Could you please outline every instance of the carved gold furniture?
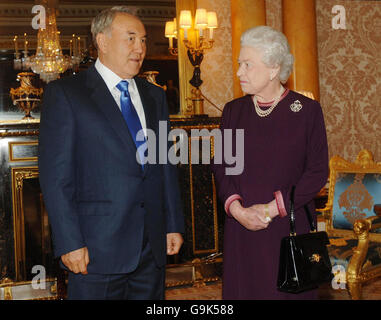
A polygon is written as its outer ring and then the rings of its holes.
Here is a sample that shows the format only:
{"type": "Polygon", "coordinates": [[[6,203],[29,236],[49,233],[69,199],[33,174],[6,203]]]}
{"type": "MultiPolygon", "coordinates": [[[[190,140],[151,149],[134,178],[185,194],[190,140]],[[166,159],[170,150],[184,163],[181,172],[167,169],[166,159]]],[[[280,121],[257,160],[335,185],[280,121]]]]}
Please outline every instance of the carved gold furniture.
{"type": "Polygon", "coordinates": [[[375,215],[375,205],[381,202],[381,163],[374,162],[372,152],[363,149],[358,155],[356,161],[352,163],[338,156],[332,157],[330,161],[330,170],[328,200],[325,208],[320,210],[323,214],[326,222],[326,230],[330,239],[329,252],[335,276],[332,283],[334,289],[339,289],[347,288],[352,299],[361,299],[361,290],[363,284],[381,275],[381,216],[375,215]]]}
{"type": "Polygon", "coordinates": [[[0,229],[0,299],[58,299],[57,276],[57,265],[52,254],[49,225],[44,207],[38,179],[37,152],[38,145],[39,123],[38,119],[30,120],[0,120],[0,153],[1,159],[0,178],[0,229]]]}
{"type": "Polygon", "coordinates": [[[212,117],[181,118],[175,117],[171,119],[171,129],[184,130],[184,138],[188,139],[188,164],[184,163],[178,164],[178,169],[180,181],[180,186],[185,218],[185,226],[184,243],[175,263],[171,263],[168,267],[167,272],[167,286],[175,286],[187,284],[193,284],[196,286],[201,286],[210,281],[216,281],[221,273],[221,265],[222,261],[221,252],[221,244],[223,240],[223,227],[224,211],[220,203],[217,199],[213,176],[209,164],[203,164],[201,159],[202,151],[199,152],[199,160],[197,164],[191,153],[194,151],[193,146],[198,145],[194,142],[198,140],[200,149],[206,140],[210,142],[210,151],[213,152],[213,138],[208,134],[214,129],[219,127],[220,118],[212,118],[212,117]],[[174,277],[173,282],[171,279],[173,274],[178,273],[180,267],[183,269],[182,277],[174,277]],[[192,135],[192,131],[197,131],[200,136],[192,135]]]}

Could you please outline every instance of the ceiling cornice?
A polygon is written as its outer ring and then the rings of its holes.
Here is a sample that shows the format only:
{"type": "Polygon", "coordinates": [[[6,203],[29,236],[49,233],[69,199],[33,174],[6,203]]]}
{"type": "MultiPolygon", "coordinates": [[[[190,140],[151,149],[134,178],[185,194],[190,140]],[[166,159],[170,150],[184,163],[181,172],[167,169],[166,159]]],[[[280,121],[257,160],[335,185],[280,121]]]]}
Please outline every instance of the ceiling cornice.
{"type": "MultiPolygon", "coordinates": [[[[86,3],[86,1],[70,2],[61,1],[58,8],[57,21],[57,26],[64,26],[68,25],[75,26],[82,26],[90,23],[93,17],[103,10],[112,6],[120,4],[126,5],[126,1],[93,1],[86,3]]],[[[127,1],[128,5],[137,9],[137,13],[145,25],[160,25],[176,16],[176,9],[173,3],[169,2],[153,1],[127,1]]],[[[19,2],[5,3],[0,3],[0,26],[4,27],[25,26],[30,25],[33,16],[31,10],[34,3],[26,3],[24,0],[19,2]]]]}

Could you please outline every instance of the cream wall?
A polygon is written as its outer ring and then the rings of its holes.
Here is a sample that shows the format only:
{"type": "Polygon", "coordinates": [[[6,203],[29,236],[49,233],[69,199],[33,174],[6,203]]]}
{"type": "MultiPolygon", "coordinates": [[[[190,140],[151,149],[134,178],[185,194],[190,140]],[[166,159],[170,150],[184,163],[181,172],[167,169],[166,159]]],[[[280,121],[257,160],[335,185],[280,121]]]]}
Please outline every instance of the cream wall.
{"type": "MultiPolygon", "coordinates": [[[[218,19],[219,28],[214,31],[215,46],[211,49],[206,51],[201,67],[201,78],[204,82],[201,88],[204,95],[221,110],[227,102],[233,99],[233,89],[232,50],[232,45],[230,0],[197,0],[198,7],[207,9],[209,11],[216,11],[218,19]]],[[[220,116],[221,112],[215,108],[207,101],[205,101],[204,108],[205,112],[211,116],[220,116]]]]}
{"type": "MultiPolygon", "coordinates": [[[[318,44],[318,55],[320,94],[320,102],[322,106],[325,118],[327,130],[330,156],[339,155],[350,160],[354,160],[358,152],[364,148],[369,149],[374,155],[376,161],[381,161],[381,19],[381,2],[369,1],[345,1],[317,0],[316,5],[318,44]],[[343,5],[346,10],[346,30],[333,30],[331,23],[333,17],[332,8],[335,4],[343,5]]],[[[231,55],[231,41],[230,0],[198,0],[198,6],[217,11],[220,27],[215,33],[216,42],[214,48],[207,52],[202,67],[202,78],[204,82],[201,88],[205,96],[221,108],[233,98],[233,77],[231,55]]],[[[266,0],[266,16],[267,24],[278,30],[282,30],[282,0],[266,0]]],[[[212,116],[217,116],[221,113],[205,101],[205,112],[212,116]]]]}

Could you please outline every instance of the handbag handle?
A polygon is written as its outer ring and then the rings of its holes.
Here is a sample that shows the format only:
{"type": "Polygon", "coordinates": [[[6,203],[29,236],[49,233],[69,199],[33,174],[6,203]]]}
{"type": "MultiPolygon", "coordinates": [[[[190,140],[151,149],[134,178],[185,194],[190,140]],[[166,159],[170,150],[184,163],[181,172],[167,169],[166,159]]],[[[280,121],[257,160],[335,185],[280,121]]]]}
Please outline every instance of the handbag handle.
{"type": "MultiPolygon", "coordinates": [[[[290,234],[291,236],[295,236],[296,234],[295,227],[295,223],[294,204],[294,200],[295,186],[292,186],[290,197],[290,234]]],[[[307,218],[309,222],[311,232],[315,232],[317,230],[313,219],[310,211],[307,205],[304,205],[305,213],[306,211],[307,218]]]]}

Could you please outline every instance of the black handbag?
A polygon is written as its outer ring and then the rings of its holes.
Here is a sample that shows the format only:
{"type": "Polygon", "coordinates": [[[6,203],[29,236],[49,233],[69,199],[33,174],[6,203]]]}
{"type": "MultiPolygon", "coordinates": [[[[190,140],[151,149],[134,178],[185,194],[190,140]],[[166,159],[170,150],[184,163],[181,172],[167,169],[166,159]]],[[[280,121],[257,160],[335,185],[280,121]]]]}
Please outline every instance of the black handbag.
{"type": "Polygon", "coordinates": [[[304,207],[309,221],[311,232],[307,234],[296,235],[295,228],[294,201],[294,197],[295,187],[293,187],[291,192],[290,213],[289,217],[290,221],[290,236],[284,237],[281,241],[280,255],[277,284],[278,291],[293,293],[298,293],[309,290],[316,289],[320,284],[331,281],[333,276],[331,263],[329,257],[327,247],[329,240],[326,232],[322,231],[318,232],[315,223],[307,206],[304,207]]]}

